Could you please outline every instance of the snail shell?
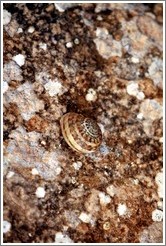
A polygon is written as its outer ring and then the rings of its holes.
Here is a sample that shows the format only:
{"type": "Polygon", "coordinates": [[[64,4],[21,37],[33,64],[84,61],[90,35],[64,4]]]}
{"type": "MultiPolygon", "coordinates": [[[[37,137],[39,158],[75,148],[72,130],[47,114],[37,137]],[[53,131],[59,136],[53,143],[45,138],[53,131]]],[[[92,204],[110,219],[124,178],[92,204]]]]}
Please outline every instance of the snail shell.
{"type": "Polygon", "coordinates": [[[62,116],[60,123],[63,136],[68,145],[74,150],[81,153],[90,153],[95,151],[100,145],[102,141],[102,134],[100,128],[97,123],[93,120],[89,118],[83,116],[83,115],[71,112],[62,116]]]}

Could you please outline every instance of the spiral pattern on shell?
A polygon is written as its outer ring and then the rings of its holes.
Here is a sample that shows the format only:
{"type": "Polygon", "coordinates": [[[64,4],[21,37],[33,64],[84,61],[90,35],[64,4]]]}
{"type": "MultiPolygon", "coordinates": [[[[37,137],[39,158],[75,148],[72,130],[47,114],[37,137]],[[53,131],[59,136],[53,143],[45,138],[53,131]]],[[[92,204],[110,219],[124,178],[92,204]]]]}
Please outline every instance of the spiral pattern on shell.
{"type": "Polygon", "coordinates": [[[63,136],[68,145],[74,150],[81,153],[90,153],[96,151],[96,150],[100,145],[102,141],[102,134],[100,128],[96,122],[92,119],[83,116],[83,115],[71,112],[62,116],[60,122],[62,133],[63,136]]]}

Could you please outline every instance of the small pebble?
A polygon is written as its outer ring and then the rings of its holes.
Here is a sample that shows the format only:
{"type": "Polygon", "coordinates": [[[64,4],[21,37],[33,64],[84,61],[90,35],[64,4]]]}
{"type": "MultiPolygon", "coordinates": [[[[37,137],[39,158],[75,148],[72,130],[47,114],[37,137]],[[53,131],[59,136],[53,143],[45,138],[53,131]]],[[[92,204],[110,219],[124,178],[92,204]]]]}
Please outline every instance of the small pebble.
{"type": "Polygon", "coordinates": [[[122,216],[126,214],[127,212],[127,208],[125,204],[121,204],[121,203],[118,205],[117,212],[119,215],[120,216],[122,216]]]}
{"type": "Polygon", "coordinates": [[[91,215],[84,212],[82,212],[79,217],[79,219],[85,223],[89,223],[91,220],[91,215]]]}
{"type": "Polygon", "coordinates": [[[17,33],[22,33],[23,31],[23,29],[22,28],[18,28],[17,33]]]}
{"type": "Polygon", "coordinates": [[[116,194],[116,191],[114,186],[112,185],[111,185],[107,187],[106,190],[108,194],[112,197],[116,194]]]}
{"type": "Polygon", "coordinates": [[[45,52],[47,49],[47,44],[43,43],[39,43],[39,48],[44,50],[45,52]]]}
{"type": "Polygon", "coordinates": [[[132,56],[131,61],[136,64],[137,63],[139,63],[139,58],[135,57],[133,57],[132,56]]]}
{"type": "Polygon", "coordinates": [[[139,180],[138,179],[134,179],[133,182],[136,186],[137,185],[139,184],[139,180]]]}
{"type": "Polygon", "coordinates": [[[138,84],[135,82],[129,82],[127,86],[127,93],[130,95],[136,96],[138,91],[138,84]]]}
{"type": "Polygon", "coordinates": [[[6,25],[10,23],[11,19],[11,13],[9,12],[5,9],[3,11],[3,25],[6,25]]]}
{"type": "Polygon", "coordinates": [[[78,38],[75,38],[74,41],[74,42],[77,46],[80,42],[78,38]]]}
{"type": "Polygon", "coordinates": [[[46,145],[46,141],[42,140],[41,143],[41,145],[45,146],[46,145]]]}
{"type": "Polygon", "coordinates": [[[163,210],[163,201],[158,201],[157,204],[158,209],[163,210]]]}
{"type": "Polygon", "coordinates": [[[163,137],[161,137],[160,139],[159,137],[159,142],[162,143],[163,143],[163,137]]]}
{"type": "Polygon", "coordinates": [[[71,177],[71,182],[72,184],[76,184],[77,181],[75,177],[71,177]]]}
{"type": "Polygon", "coordinates": [[[75,170],[79,170],[82,166],[82,162],[78,161],[73,163],[73,168],[74,166],[75,170]]]}
{"type": "Polygon", "coordinates": [[[89,88],[88,91],[88,92],[85,97],[87,101],[96,101],[97,97],[97,93],[96,92],[93,88],[89,88]]]}
{"type": "Polygon", "coordinates": [[[14,60],[19,66],[23,66],[25,62],[25,57],[21,54],[19,54],[15,56],[11,59],[14,60]]]}
{"type": "Polygon", "coordinates": [[[31,172],[33,176],[34,175],[38,175],[39,173],[37,169],[35,168],[33,168],[31,172]]]}
{"type": "Polygon", "coordinates": [[[156,209],[152,212],[152,220],[154,221],[158,221],[159,222],[163,220],[163,211],[156,209]]]}
{"type": "Polygon", "coordinates": [[[101,130],[102,134],[104,133],[105,129],[103,124],[100,123],[98,124],[101,130]]]}
{"type": "Polygon", "coordinates": [[[140,112],[137,116],[138,119],[142,120],[143,118],[143,114],[141,113],[140,112]]]}
{"type": "MultiPolygon", "coordinates": [[[[51,39],[52,43],[56,45],[58,43],[56,39],[53,37],[51,37],[51,39]]],[[[56,51],[55,50],[51,52],[55,53],[53,52],[55,52],[56,55],[56,51]]]]}
{"type": "Polygon", "coordinates": [[[55,235],[55,243],[67,243],[65,244],[69,243],[73,243],[73,239],[72,241],[69,236],[64,234],[61,232],[57,232],[55,235]]]}
{"type": "Polygon", "coordinates": [[[55,7],[59,12],[63,12],[72,7],[79,5],[80,4],[76,3],[72,2],[74,3],[67,2],[69,3],[65,3],[59,2],[61,3],[54,3],[55,7]]]}
{"type": "Polygon", "coordinates": [[[145,97],[144,93],[141,91],[139,91],[139,87],[137,82],[133,81],[131,82],[129,82],[126,89],[128,94],[133,96],[137,97],[138,100],[143,100],[145,97]]]}
{"type": "Polygon", "coordinates": [[[133,143],[132,139],[128,139],[127,141],[130,145],[131,144],[133,143]]]}
{"type": "Polygon", "coordinates": [[[103,19],[101,15],[98,15],[97,18],[98,21],[102,21],[103,19]]]}
{"type": "Polygon", "coordinates": [[[36,29],[32,26],[31,25],[28,29],[28,30],[29,33],[33,33],[35,30],[36,29]]]}
{"type": "Polygon", "coordinates": [[[72,48],[73,46],[72,42],[67,42],[66,45],[67,48],[72,48]]]}
{"type": "Polygon", "coordinates": [[[8,233],[6,232],[10,231],[11,225],[11,223],[5,220],[3,222],[3,233],[8,233]]]}
{"type": "Polygon", "coordinates": [[[8,179],[12,177],[14,176],[12,175],[16,174],[12,171],[9,171],[6,176],[7,180],[8,179]]]}
{"type": "Polygon", "coordinates": [[[102,37],[102,38],[108,35],[109,35],[109,31],[105,28],[100,28],[100,27],[96,29],[96,36],[98,37],[102,37]]]}
{"type": "Polygon", "coordinates": [[[61,173],[62,169],[60,166],[57,166],[56,169],[56,175],[59,175],[61,173]]]}
{"type": "Polygon", "coordinates": [[[59,12],[64,12],[66,10],[62,8],[64,7],[60,7],[62,6],[58,3],[54,3],[54,4],[56,8],[59,12]]]}
{"type": "Polygon", "coordinates": [[[104,192],[100,192],[99,195],[100,203],[101,205],[105,205],[109,204],[111,200],[110,196],[105,194],[104,192]]]}
{"type": "Polygon", "coordinates": [[[144,93],[140,91],[141,92],[138,92],[136,96],[138,100],[143,100],[145,97],[144,93]]]}
{"type": "Polygon", "coordinates": [[[127,93],[130,95],[136,96],[138,92],[138,89],[139,87],[137,82],[131,81],[133,82],[129,82],[127,86],[127,93]]]}
{"type": "Polygon", "coordinates": [[[45,193],[46,193],[44,188],[42,187],[38,187],[36,190],[35,195],[36,193],[37,198],[44,198],[45,197],[45,193]]]}

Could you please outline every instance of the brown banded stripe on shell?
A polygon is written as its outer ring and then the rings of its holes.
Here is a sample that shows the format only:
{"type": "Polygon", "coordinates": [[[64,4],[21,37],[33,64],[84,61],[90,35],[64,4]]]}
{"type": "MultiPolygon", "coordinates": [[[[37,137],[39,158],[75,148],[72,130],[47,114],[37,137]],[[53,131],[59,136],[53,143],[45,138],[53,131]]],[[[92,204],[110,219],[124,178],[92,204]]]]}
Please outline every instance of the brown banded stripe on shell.
{"type": "Polygon", "coordinates": [[[95,121],[80,114],[70,112],[61,117],[60,123],[63,136],[65,140],[72,149],[78,152],[83,153],[88,153],[93,152],[98,148],[101,143],[102,139],[102,134],[100,128],[96,122],[95,121]]]}

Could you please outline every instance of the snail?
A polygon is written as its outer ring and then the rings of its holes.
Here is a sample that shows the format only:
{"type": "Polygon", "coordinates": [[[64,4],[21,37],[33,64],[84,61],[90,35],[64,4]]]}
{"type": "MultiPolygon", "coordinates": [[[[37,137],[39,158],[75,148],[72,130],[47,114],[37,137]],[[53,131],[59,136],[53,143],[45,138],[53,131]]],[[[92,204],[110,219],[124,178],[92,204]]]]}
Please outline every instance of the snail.
{"type": "Polygon", "coordinates": [[[90,153],[96,151],[97,149],[100,145],[102,141],[102,135],[100,127],[98,125],[93,119],[85,117],[83,115],[71,112],[69,112],[62,116],[61,120],[60,118],[60,123],[62,134],[65,140],[70,147],[74,150],[80,153],[90,153]]]}

